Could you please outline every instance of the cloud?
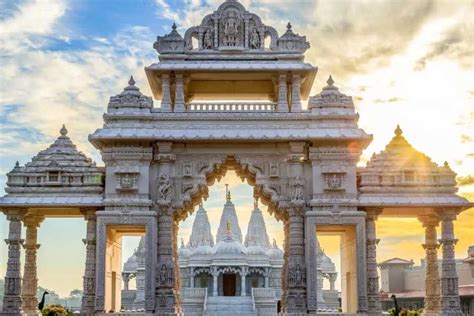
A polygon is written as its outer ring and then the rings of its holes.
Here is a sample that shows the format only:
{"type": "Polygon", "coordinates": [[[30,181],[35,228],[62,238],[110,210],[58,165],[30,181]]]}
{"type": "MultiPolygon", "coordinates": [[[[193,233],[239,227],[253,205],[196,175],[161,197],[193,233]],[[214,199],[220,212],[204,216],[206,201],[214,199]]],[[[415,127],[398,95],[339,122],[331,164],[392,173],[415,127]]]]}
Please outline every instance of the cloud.
{"type": "Polygon", "coordinates": [[[469,176],[461,177],[457,177],[457,184],[460,186],[464,186],[473,185],[474,183],[474,175],[467,175],[469,176]]]}

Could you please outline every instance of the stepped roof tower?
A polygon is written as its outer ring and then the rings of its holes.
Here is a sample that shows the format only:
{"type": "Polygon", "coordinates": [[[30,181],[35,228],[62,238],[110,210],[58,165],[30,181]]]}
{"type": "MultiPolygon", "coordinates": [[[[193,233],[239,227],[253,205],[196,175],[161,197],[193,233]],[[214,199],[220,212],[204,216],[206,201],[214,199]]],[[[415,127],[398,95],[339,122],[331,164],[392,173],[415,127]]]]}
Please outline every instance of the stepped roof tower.
{"type": "Polygon", "coordinates": [[[214,247],[214,240],[211,231],[210,223],[208,217],[207,212],[204,208],[202,203],[201,203],[198,210],[192,227],[192,232],[188,244],[188,248],[197,248],[201,246],[210,247],[214,247]]]}
{"type": "Polygon", "coordinates": [[[258,199],[255,199],[254,206],[248,226],[244,244],[247,247],[261,247],[270,248],[270,244],[262,212],[258,207],[258,199]]]}
{"type": "Polygon", "coordinates": [[[231,233],[238,242],[242,243],[242,235],[237,216],[236,212],[235,207],[231,200],[231,194],[228,188],[228,185],[226,185],[226,203],[224,206],[223,212],[220,220],[220,224],[217,233],[216,242],[225,240],[228,234],[227,229],[228,224],[230,224],[231,233]]]}

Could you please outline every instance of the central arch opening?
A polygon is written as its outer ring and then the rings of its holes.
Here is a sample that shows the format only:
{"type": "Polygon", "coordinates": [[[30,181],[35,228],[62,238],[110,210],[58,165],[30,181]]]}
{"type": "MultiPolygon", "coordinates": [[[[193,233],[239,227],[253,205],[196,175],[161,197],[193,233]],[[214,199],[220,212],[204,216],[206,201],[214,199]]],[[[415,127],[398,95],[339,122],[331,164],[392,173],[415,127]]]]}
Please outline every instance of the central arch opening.
{"type": "Polygon", "coordinates": [[[273,301],[275,312],[281,297],[281,278],[284,262],[283,242],[284,238],[283,224],[270,214],[267,206],[257,199],[254,188],[238,176],[235,171],[229,169],[220,180],[209,187],[207,200],[196,206],[192,214],[180,222],[178,236],[180,243],[178,247],[178,260],[179,264],[181,304],[185,312],[193,307],[198,296],[206,297],[205,302],[207,310],[215,310],[225,307],[229,308],[252,309],[255,297],[259,295],[265,295],[273,301]],[[267,291],[264,293],[255,293],[259,291],[267,291]]]}

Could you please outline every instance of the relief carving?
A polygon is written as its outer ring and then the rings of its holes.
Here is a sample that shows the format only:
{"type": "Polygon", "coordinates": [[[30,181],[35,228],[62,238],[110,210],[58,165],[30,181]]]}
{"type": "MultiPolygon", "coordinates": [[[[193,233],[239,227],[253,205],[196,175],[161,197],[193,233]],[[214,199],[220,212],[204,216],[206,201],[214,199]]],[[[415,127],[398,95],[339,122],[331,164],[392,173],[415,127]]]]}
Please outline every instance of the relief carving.
{"type": "Polygon", "coordinates": [[[168,174],[161,174],[159,178],[158,193],[158,199],[157,203],[162,206],[170,205],[171,201],[171,186],[169,176],[168,174]]]}

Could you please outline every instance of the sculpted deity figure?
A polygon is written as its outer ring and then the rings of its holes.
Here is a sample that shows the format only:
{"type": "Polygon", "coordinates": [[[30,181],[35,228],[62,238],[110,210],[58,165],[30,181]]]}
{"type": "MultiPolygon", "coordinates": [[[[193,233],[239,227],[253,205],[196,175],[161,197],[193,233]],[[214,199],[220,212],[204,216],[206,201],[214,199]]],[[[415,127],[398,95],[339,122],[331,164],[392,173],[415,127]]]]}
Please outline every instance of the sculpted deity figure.
{"type": "Polygon", "coordinates": [[[171,194],[170,190],[171,186],[169,178],[170,177],[166,174],[161,174],[159,180],[158,191],[158,195],[159,197],[158,202],[161,204],[166,204],[170,202],[171,200],[171,194]]]}
{"type": "Polygon", "coordinates": [[[253,28],[252,31],[250,38],[250,48],[253,49],[260,49],[261,47],[260,35],[259,34],[256,28],[253,28]]]}
{"type": "Polygon", "coordinates": [[[239,37],[239,30],[241,22],[236,15],[234,11],[230,11],[224,25],[224,45],[227,46],[238,46],[239,42],[238,35],[239,37]]]}
{"type": "Polygon", "coordinates": [[[212,49],[213,47],[213,38],[212,33],[213,33],[212,29],[208,29],[205,33],[204,35],[203,46],[204,49],[212,49]]]}

